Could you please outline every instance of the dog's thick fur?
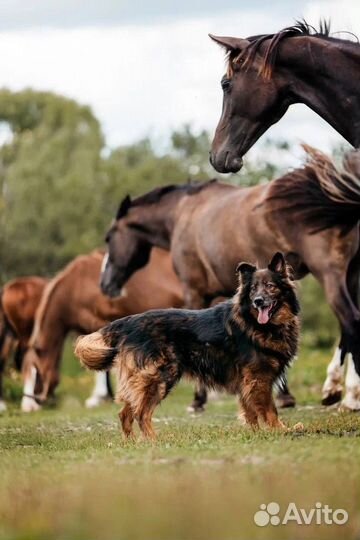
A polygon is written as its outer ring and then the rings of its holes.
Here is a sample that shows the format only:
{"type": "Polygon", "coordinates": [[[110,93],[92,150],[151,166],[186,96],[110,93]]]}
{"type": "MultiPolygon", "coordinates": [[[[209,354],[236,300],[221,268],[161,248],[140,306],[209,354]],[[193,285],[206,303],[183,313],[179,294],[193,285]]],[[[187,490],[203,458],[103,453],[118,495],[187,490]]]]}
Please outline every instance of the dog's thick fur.
{"type": "Polygon", "coordinates": [[[256,428],[261,419],[270,427],[282,427],[272,396],[273,385],[282,375],[296,353],[299,333],[298,304],[293,283],[282,255],[278,252],[266,269],[258,270],[255,266],[245,263],[239,265],[240,286],[234,298],[209,309],[199,310],[156,310],[115,321],[97,332],[77,339],[75,353],[89,369],[103,370],[115,365],[118,369],[118,381],[117,402],[125,402],[120,418],[125,436],[131,436],[134,418],[138,421],[141,430],[146,437],[154,437],[151,419],[155,408],[180,379],[184,375],[200,381],[210,388],[224,389],[239,396],[247,423],[256,428]]]}

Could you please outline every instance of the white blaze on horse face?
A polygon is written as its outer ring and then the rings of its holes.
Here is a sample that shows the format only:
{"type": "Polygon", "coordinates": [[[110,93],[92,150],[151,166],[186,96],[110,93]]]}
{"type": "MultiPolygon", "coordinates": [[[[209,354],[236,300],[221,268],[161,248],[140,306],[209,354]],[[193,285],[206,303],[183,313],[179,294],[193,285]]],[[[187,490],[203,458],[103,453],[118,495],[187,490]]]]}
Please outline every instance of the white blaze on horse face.
{"type": "Polygon", "coordinates": [[[21,404],[21,408],[23,412],[30,412],[39,410],[41,408],[39,404],[30,396],[34,395],[35,389],[36,379],[37,373],[36,369],[33,365],[30,369],[28,374],[25,379],[23,391],[24,395],[21,404]]]}
{"type": "Polygon", "coordinates": [[[344,365],[341,365],[341,349],[337,348],[334,353],[333,357],[327,368],[327,377],[325,381],[322,389],[322,393],[323,399],[327,399],[330,396],[342,392],[342,380],[344,369],[344,365]]]}
{"type": "Polygon", "coordinates": [[[101,273],[102,275],[104,271],[109,258],[109,254],[107,251],[103,257],[101,267],[101,273]]]}
{"type": "Polygon", "coordinates": [[[87,408],[91,408],[99,406],[106,399],[111,397],[108,391],[107,380],[107,372],[99,372],[95,374],[95,386],[92,395],[85,401],[85,405],[87,408]]]}
{"type": "Polygon", "coordinates": [[[356,371],[354,363],[352,354],[349,354],[345,381],[346,394],[342,402],[342,407],[351,410],[360,410],[360,378],[356,371]]]}

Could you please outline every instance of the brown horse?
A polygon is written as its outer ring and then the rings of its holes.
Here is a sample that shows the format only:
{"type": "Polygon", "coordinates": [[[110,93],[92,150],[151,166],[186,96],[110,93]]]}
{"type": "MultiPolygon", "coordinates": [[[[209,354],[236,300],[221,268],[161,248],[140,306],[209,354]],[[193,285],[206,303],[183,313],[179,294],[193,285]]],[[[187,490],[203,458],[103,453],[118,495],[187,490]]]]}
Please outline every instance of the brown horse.
{"type": "Polygon", "coordinates": [[[41,296],[47,282],[45,278],[34,276],[16,278],[5,284],[1,291],[0,306],[0,411],[4,411],[6,407],[3,397],[3,374],[5,365],[7,360],[13,351],[15,351],[14,358],[17,369],[21,369],[23,356],[28,344],[31,334],[36,310],[40,301],[41,296]]]}
{"type": "MultiPolygon", "coordinates": [[[[22,367],[22,363],[23,357],[28,347],[34,324],[36,311],[39,305],[42,294],[49,280],[36,276],[22,277],[13,280],[6,284],[1,291],[0,320],[0,412],[6,411],[6,404],[3,398],[3,374],[6,362],[14,351],[14,359],[16,368],[20,371],[22,367]]],[[[87,401],[88,406],[96,406],[104,398],[111,395],[111,389],[107,375],[96,374],[96,383],[93,394],[87,401]]]]}
{"type": "Polygon", "coordinates": [[[280,120],[290,106],[295,103],[303,103],[317,113],[347,140],[351,144],[356,147],[360,147],[360,44],[346,40],[329,37],[329,25],[323,25],[318,33],[309,25],[304,22],[275,33],[244,38],[209,36],[228,51],[227,71],[222,80],[223,96],[223,105],[221,117],[214,137],[210,159],[216,170],[220,172],[236,172],[241,168],[243,156],[269,127],[280,120]]]}
{"type": "MultiPolygon", "coordinates": [[[[127,197],[120,205],[117,216],[107,235],[109,257],[102,275],[101,284],[104,292],[113,295],[120,292],[121,287],[131,273],[145,264],[153,244],[171,251],[175,268],[184,288],[185,305],[189,308],[204,308],[217,296],[231,296],[236,286],[235,266],[238,260],[247,260],[264,264],[276,250],[285,252],[294,269],[295,277],[299,279],[311,272],[324,287],[327,300],[338,318],[342,331],[342,352],[335,355],[324,392],[324,402],[328,404],[339,399],[339,379],[340,359],[348,352],[352,353],[358,373],[360,369],[358,342],[360,314],[357,303],[359,248],[360,170],[360,151],[350,154],[344,164],[345,170],[339,172],[331,161],[321,153],[308,149],[310,160],[303,168],[292,172],[271,183],[250,188],[241,188],[213,181],[198,185],[169,186],[157,189],[132,201],[127,197]]],[[[345,406],[351,409],[360,409],[360,379],[351,366],[346,382],[345,406]]],[[[198,396],[194,403],[195,407],[201,407],[204,396],[198,396]]]]}
{"type": "MultiPolygon", "coordinates": [[[[113,300],[102,294],[99,285],[99,280],[104,253],[96,250],[88,255],[80,256],[73,261],[50,282],[44,292],[35,320],[34,329],[30,342],[30,347],[25,356],[24,363],[24,395],[21,408],[26,412],[39,409],[39,403],[44,402],[53,392],[59,381],[59,366],[65,337],[71,331],[83,334],[91,333],[115,319],[157,308],[181,307],[183,303],[181,286],[173,270],[171,258],[167,252],[155,248],[151,254],[149,264],[133,276],[123,289],[121,297],[113,300]],[[40,378],[39,394],[35,396],[36,375],[40,378]]],[[[88,401],[88,405],[93,405],[108,393],[106,375],[100,375],[93,396],[88,401]]]]}

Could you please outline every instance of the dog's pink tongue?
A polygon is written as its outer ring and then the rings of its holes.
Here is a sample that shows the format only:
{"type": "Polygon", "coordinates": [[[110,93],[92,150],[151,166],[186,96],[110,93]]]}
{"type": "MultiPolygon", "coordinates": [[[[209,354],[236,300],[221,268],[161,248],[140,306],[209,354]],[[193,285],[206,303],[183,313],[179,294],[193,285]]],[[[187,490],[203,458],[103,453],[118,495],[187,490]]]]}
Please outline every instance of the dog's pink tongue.
{"type": "Polygon", "coordinates": [[[258,317],[257,319],[259,324],[264,324],[268,323],[269,319],[269,316],[270,306],[266,306],[268,307],[260,308],[258,312],[258,317]]]}

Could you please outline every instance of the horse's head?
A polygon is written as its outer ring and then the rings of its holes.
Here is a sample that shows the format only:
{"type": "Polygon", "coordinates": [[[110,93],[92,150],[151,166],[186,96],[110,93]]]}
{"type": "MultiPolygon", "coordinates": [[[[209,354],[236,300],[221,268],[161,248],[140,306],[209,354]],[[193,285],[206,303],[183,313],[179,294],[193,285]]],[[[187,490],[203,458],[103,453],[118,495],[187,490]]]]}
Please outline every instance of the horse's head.
{"type": "Polygon", "coordinates": [[[106,235],[106,239],[108,251],[104,258],[103,263],[100,280],[100,285],[104,294],[113,297],[119,295],[124,284],[133,273],[147,264],[152,246],[146,236],[146,231],[136,218],[136,212],[131,211],[131,200],[128,195],[120,204],[116,217],[106,235]]]}
{"type": "Polygon", "coordinates": [[[210,156],[211,163],[219,173],[238,172],[242,166],[242,157],[265,131],[282,117],[290,104],[285,78],[277,70],[276,75],[266,71],[266,42],[262,42],[255,48],[250,40],[231,37],[221,37],[209,36],[215,41],[226,49],[228,56],[228,69],[221,82],[223,93],[223,104],[221,117],[215,133],[210,156]]]}

